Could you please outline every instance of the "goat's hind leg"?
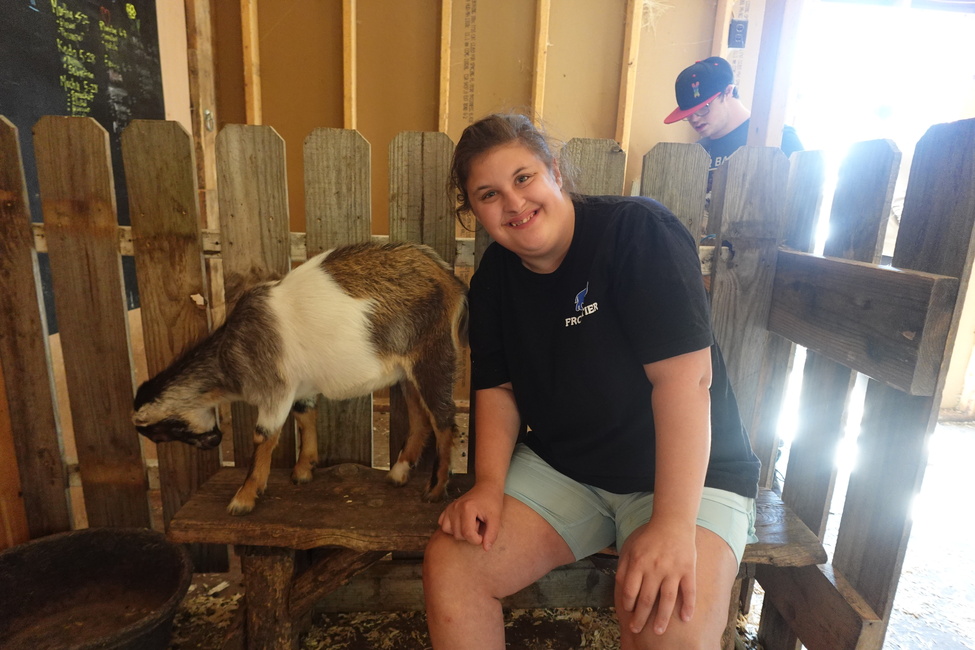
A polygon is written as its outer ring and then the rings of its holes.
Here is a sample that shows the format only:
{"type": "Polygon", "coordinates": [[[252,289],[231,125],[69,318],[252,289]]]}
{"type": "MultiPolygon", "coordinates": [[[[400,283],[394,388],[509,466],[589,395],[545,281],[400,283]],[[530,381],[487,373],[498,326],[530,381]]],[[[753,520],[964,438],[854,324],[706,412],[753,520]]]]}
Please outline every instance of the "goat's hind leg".
{"type": "Polygon", "coordinates": [[[292,481],[297,484],[302,484],[311,481],[313,477],[313,469],[317,466],[319,459],[317,428],[317,396],[296,401],[292,409],[300,433],[300,450],[297,461],[292,474],[292,481]]]}
{"type": "Polygon", "coordinates": [[[451,417],[452,422],[443,424],[435,423],[436,455],[430,480],[424,495],[425,500],[433,502],[443,500],[447,495],[447,487],[449,480],[453,446],[458,431],[451,417]]]}
{"type": "Polygon", "coordinates": [[[407,379],[400,383],[407,406],[409,423],[409,433],[406,441],[399,453],[387,476],[387,480],[394,485],[401,486],[406,484],[409,480],[411,472],[419,460],[426,442],[430,429],[431,418],[413,382],[407,379]]]}

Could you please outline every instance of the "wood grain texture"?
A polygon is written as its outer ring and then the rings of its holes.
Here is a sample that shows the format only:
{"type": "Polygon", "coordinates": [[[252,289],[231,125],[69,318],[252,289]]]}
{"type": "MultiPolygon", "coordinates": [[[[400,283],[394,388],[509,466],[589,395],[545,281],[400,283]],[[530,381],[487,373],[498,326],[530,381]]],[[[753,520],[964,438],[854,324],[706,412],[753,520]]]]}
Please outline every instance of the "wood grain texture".
{"type": "MultiPolygon", "coordinates": [[[[856,377],[856,372],[811,350],[807,350],[795,434],[791,445],[782,496],[786,504],[820,537],[824,534],[836,476],[835,453],[844,432],[844,421],[849,395],[856,377]]],[[[830,212],[830,235],[825,247],[825,254],[833,257],[870,262],[878,261],[890,210],[891,194],[900,156],[889,141],[876,140],[852,145],[840,168],[830,212]]],[[[811,252],[823,183],[824,163],[821,152],[797,152],[791,157],[789,207],[801,211],[800,223],[790,222],[785,244],[797,250],[811,252]],[[795,186],[802,171],[813,178],[812,183],[801,183],[806,189],[795,186]]],[[[776,598],[764,600],[759,635],[773,648],[796,648],[795,635],[775,606],[776,598]]]]}
{"type": "MultiPolygon", "coordinates": [[[[286,180],[285,143],[271,127],[261,126],[228,125],[218,134],[216,146],[224,280],[230,294],[233,286],[247,286],[258,280],[286,275],[290,269],[290,227],[286,180]]],[[[242,465],[252,455],[256,408],[238,402],[232,408],[235,461],[242,465]]],[[[271,462],[276,467],[292,467],[295,461],[295,441],[293,420],[289,418],[282,430],[281,439],[271,462]]]]}
{"type": "MultiPolygon", "coordinates": [[[[210,327],[206,307],[196,302],[208,294],[201,237],[193,143],[189,134],[176,122],[135,120],[122,133],[121,144],[126,176],[148,375],[154,376],[165,368],[178,356],[208,334],[210,327]]],[[[164,526],[201,484],[220,468],[220,450],[203,451],[186,444],[174,443],[157,445],[164,526]]],[[[223,547],[193,547],[191,551],[197,570],[227,570],[227,548],[223,547]]]]}
{"type": "MultiPolygon", "coordinates": [[[[61,453],[61,433],[54,388],[40,280],[17,128],[0,115],[0,349],[13,446],[16,455],[0,459],[0,472],[13,477],[19,470],[26,524],[31,539],[71,529],[71,519],[67,496],[68,479],[61,453]]],[[[23,524],[10,521],[8,530],[19,530],[23,524]]],[[[15,508],[10,507],[9,516],[14,517],[15,508]]]]}
{"type": "Polygon", "coordinates": [[[824,255],[875,264],[879,263],[902,153],[891,140],[872,140],[852,145],[841,166],[833,200],[830,218],[830,234],[824,249],[824,255]]]}
{"type": "Polygon", "coordinates": [[[708,170],[710,165],[710,155],[697,143],[659,143],[643,156],[640,194],[655,199],[670,209],[697,239],[705,233],[704,220],[708,170]]]}
{"type": "MultiPolygon", "coordinates": [[[[455,218],[451,200],[446,190],[454,144],[446,134],[429,132],[404,132],[394,137],[389,146],[389,220],[389,242],[409,241],[428,245],[452,267],[455,263],[456,250],[455,239],[455,218]]],[[[390,464],[394,463],[408,436],[409,425],[405,400],[398,385],[390,388],[390,417],[389,450],[390,464]]]]}
{"type": "Polygon", "coordinates": [[[783,244],[791,249],[804,252],[813,252],[823,196],[823,186],[825,178],[825,159],[822,151],[797,151],[790,156],[789,177],[786,198],[786,206],[787,218],[783,244]]]}
{"type": "MultiPolygon", "coordinates": [[[[752,435],[753,449],[762,464],[759,482],[762,487],[771,487],[775,479],[775,466],[779,453],[779,420],[796,346],[787,339],[776,336],[769,336],[760,380],[763,387],[756,405],[755,429],[752,435]]],[[[781,245],[796,248],[802,246],[805,250],[812,249],[821,198],[824,166],[822,154],[818,152],[798,152],[790,159],[784,218],[785,226],[781,245]]]]}
{"type": "MultiPolygon", "coordinates": [[[[351,130],[322,128],[314,130],[304,141],[304,154],[306,215],[306,248],[308,257],[337,246],[370,240],[372,216],[371,205],[370,162],[371,146],[359,133],[351,130]]],[[[372,395],[338,401],[319,397],[318,427],[320,459],[322,466],[351,461],[372,465],[372,440],[373,418],[372,395]]]]}
{"type": "Polygon", "coordinates": [[[299,632],[288,607],[292,580],[295,570],[295,553],[293,549],[270,547],[247,547],[238,549],[241,559],[241,570],[247,585],[244,607],[246,646],[248,650],[280,650],[296,647],[299,632]]]}
{"type": "Polygon", "coordinates": [[[573,190],[579,194],[596,195],[620,195],[623,191],[625,175],[626,154],[615,140],[607,139],[584,138],[573,138],[567,142],[560,154],[561,162],[574,172],[573,180],[574,184],[573,190]]]}
{"type": "Polygon", "coordinates": [[[64,353],[65,371],[89,525],[148,527],[150,522],[146,492],[148,488],[139,441],[130,420],[134,390],[134,375],[129,344],[121,260],[118,250],[115,193],[107,132],[92,119],[46,116],[33,129],[41,200],[47,235],[54,293],[64,353]]]}
{"type": "MultiPolygon", "coordinates": [[[[833,563],[886,622],[889,617],[911,529],[910,505],[921,484],[926,465],[926,443],[936,421],[946,367],[943,363],[933,396],[912,397],[871,381],[868,386],[862,430],[858,440],[860,454],[871,461],[860,465],[851,477],[833,563]]],[[[972,245],[975,199],[975,119],[933,126],[916,146],[893,261],[894,266],[962,278],[959,295],[964,296],[975,250],[972,245]]],[[[956,306],[945,347],[951,349],[961,309],[956,306]]]]}
{"type": "Polygon", "coordinates": [[[389,192],[390,242],[407,241],[423,243],[431,247],[449,264],[453,265],[456,249],[454,241],[454,216],[452,203],[446,191],[450,163],[454,146],[447,134],[436,132],[405,132],[394,137],[389,146],[390,184],[389,192]]]}
{"type": "Polygon", "coordinates": [[[883,624],[879,617],[845,579],[829,565],[789,568],[781,568],[765,566],[757,567],[756,576],[766,591],[766,596],[795,630],[808,650],[867,650],[880,647],[883,639],[883,624]],[[807,612],[818,612],[816,617],[807,616],[807,612]]]}
{"type": "MultiPolygon", "coordinates": [[[[425,503],[421,497],[426,478],[416,475],[402,489],[385,482],[385,472],[355,464],[344,464],[316,470],[314,479],[308,484],[297,486],[291,483],[289,470],[272,469],[267,490],[252,513],[242,517],[226,514],[226,506],[244,479],[246,468],[225,468],[208,481],[179,512],[170,524],[169,537],[172,541],[240,544],[308,549],[320,546],[334,545],[358,551],[422,551],[435,528],[444,503],[425,503]]],[[[453,477],[451,495],[470,487],[471,481],[461,475],[453,477]]]]}
{"type": "Polygon", "coordinates": [[[958,279],[784,251],[780,251],[768,322],[769,330],[867,375],[910,394],[931,395],[935,389],[958,289],[958,279]]]}
{"type": "Polygon", "coordinates": [[[752,446],[764,457],[774,444],[773,440],[758,439],[760,403],[767,387],[764,383],[769,334],[766,328],[776,267],[776,255],[785,227],[785,196],[789,164],[779,149],[760,147],[742,147],[714,172],[709,226],[721,242],[729,242],[732,252],[730,259],[720,257],[715,265],[711,283],[712,315],[715,334],[727,362],[730,380],[737,396],[743,421],[752,438],[752,446]]]}

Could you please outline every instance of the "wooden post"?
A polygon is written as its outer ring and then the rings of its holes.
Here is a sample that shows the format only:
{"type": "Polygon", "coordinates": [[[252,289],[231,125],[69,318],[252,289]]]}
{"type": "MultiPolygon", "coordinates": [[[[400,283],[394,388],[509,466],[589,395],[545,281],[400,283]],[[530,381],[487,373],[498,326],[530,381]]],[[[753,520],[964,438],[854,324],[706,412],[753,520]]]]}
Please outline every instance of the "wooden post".
{"type": "Polygon", "coordinates": [[[766,0],[764,17],[749,127],[748,144],[759,146],[780,146],[789,88],[789,83],[801,9],[801,0],[766,0]]]}
{"type": "Polygon", "coordinates": [[[209,0],[184,0],[185,6],[192,124],[195,153],[201,224],[208,229],[217,229],[219,222],[217,211],[216,185],[215,144],[217,128],[216,100],[212,22],[209,0]]]}
{"type": "Polygon", "coordinates": [[[620,87],[616,125],[616,140],[623,151],[628,151],[632,121],[633,106],[636,84],[637,67],[642,29],[643,0],[627,0],[625,34],[622,53],[620,87]]]}
{"type": "Polygon", "coordinates": [[[343,7],[342,11],[343,21],[343,105],[344,125],[345,129],[356,129],[358,112],[357,101],[357,0],[343,0],[343,7]]]}
{"type": "Polygon", "coordinates": [[[534,74],[532,82],[532,109],[535,120],[541,120],[544,113],[545,88],[548,54],[548,45],[551,10],[551,0],[536,0],[535,46],[534,53],[534,74]]]}
{"type": "Polygon", "coordinates": [[[260,59],[258,0],[240,0],[242,37],[243,65],[245,108],[247,123],[253,125],[259,125],[263,123],[260,59]]]}
{"type": "Polygon", "coordinates": [[[450,70],[451,66],[451,60],[453,4],[452,0],[441,0],[440,54],[439,108],[438,113],[438,127],[440,132],[447,133],[449,121],[449,115],[451,80],[450,70]]]}

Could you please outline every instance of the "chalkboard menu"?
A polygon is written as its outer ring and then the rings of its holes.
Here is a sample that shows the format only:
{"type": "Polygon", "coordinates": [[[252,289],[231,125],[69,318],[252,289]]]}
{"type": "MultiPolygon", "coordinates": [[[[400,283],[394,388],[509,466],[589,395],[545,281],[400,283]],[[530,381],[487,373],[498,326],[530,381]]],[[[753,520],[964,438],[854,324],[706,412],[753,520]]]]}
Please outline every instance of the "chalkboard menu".
{"type": "MultiPolygon", "coordinates": [[[[99,122],[109,133],[120,224],[129,225],[127,195],[120,148],[120,133],[134,119],[163,119],[165,115],[163,100],[155,0],[0,0],[0,113],[18,127],[33,220],[42,220],[31,130],[43,115],[89,116],[99,122]]],[[[40,260],[49,325],[52,332],[56,329],[46,258],[40,260]]],[[[131,259],[124,259],[126,290],[131,308],[138,304],[131,259]]]]}

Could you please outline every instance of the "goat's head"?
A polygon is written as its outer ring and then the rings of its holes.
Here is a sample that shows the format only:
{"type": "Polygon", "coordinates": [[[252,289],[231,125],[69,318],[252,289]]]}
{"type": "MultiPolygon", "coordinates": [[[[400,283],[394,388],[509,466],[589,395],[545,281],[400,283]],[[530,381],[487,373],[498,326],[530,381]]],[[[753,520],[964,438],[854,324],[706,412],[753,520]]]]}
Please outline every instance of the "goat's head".
{"type": "Polygon", "coordinates": [[[132,419],[137,431],[142,435],[157,443],[179,441],[204,450],[208,450],[217,447],[222,439],[222,433],[217,424],[213,400],[203,398],[198,394],[193,399],[182,390],[170,388],[161,392],[155,389],[149,382],[145,382],[137,391],[132,419]]]}

